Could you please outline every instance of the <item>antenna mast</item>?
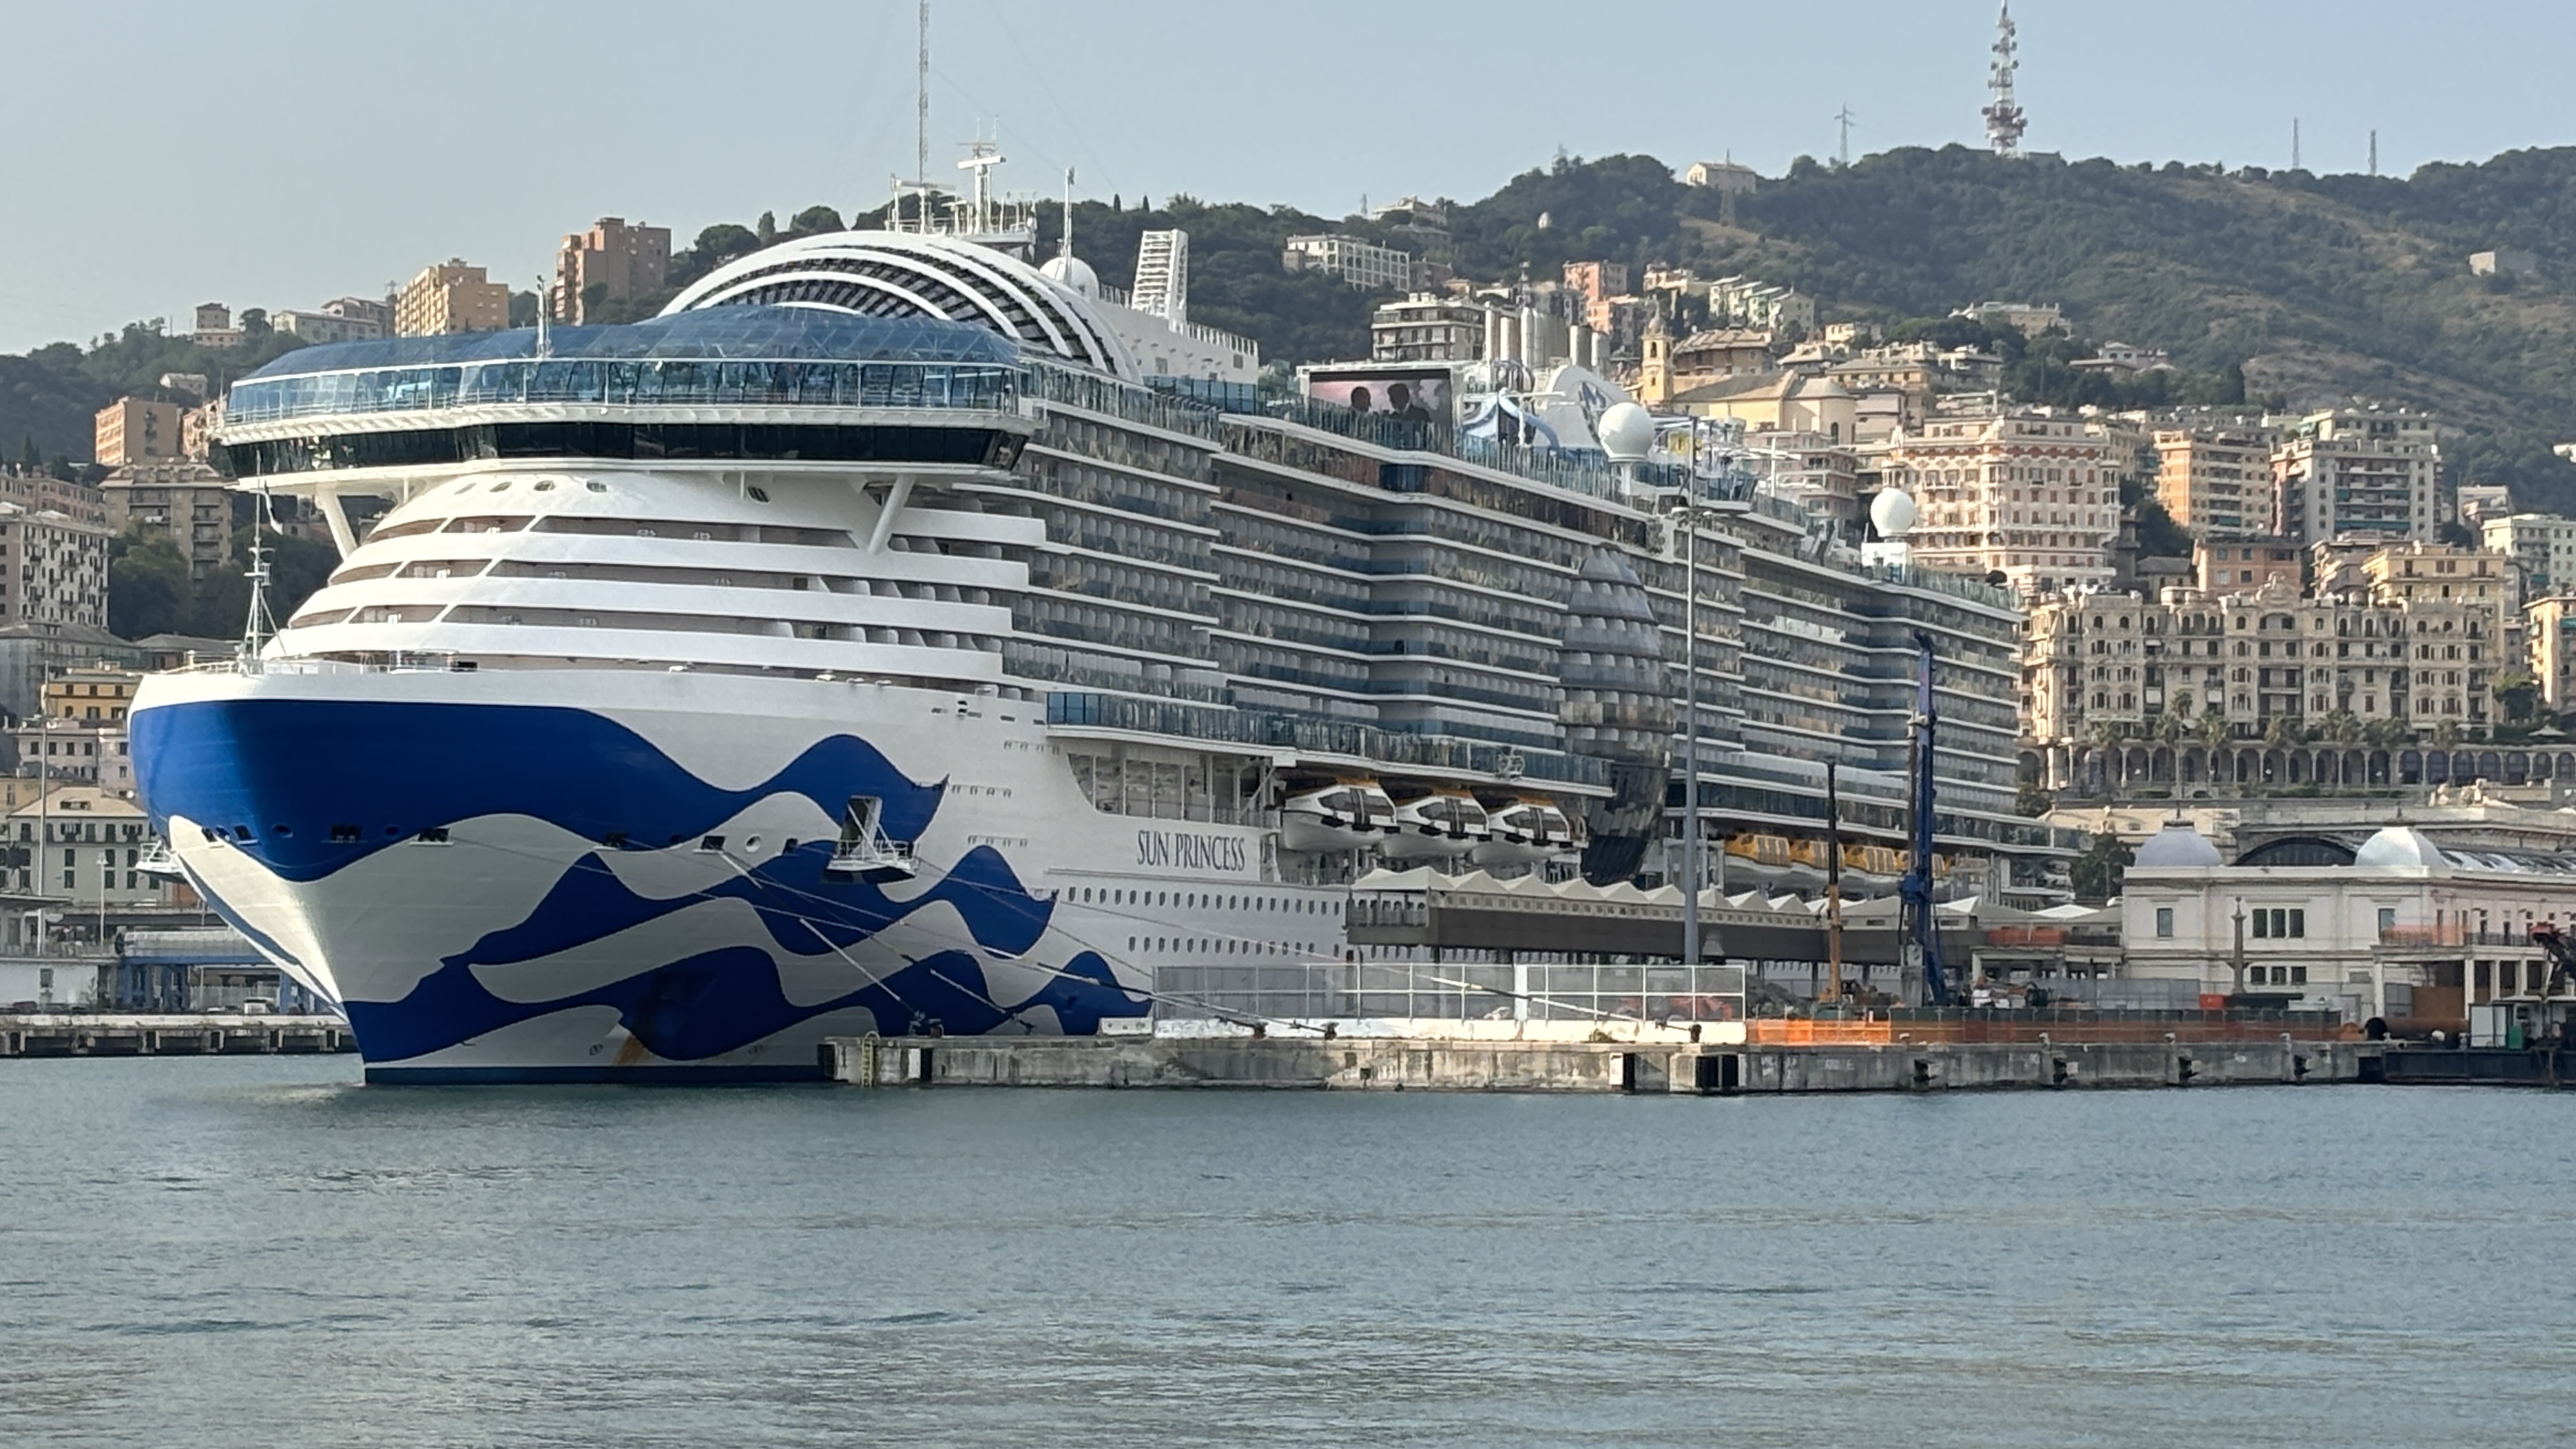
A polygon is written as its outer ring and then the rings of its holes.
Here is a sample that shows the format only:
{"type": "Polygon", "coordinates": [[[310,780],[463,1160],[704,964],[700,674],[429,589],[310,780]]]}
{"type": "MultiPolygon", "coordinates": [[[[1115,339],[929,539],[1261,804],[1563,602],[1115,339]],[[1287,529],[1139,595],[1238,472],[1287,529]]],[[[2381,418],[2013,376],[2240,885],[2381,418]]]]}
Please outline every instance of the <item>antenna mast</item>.
{"type": "Polygon", "coordinates": [[[265,536],[275,525],[272,497],[264,485],[260,493],[259,518],[254,522],[249,554],[249,567],[245,575],[250,585],[244,632],[240,647],[240,667],[246,672],[259,672],[262,650],[276,628],[268,600],[270,573],[265,536]]]}
{"type": "Polygon", "coordinates": [[[917,151],[916,185],[926,188],[928,180],[930,97],[930,35],[931,9],[930,0],[918,0],[917,151]]]}
{"type": "Polygon", "coordinates": [[[2026,128],[2026,115],[2015,99],[2014,81],[2017,70],[2017,29],[2006,0],[2000,8],[1989,82],[1990,102],[1982,112],[1989,144],[1995,155],[2016,159],[2020,153],[2020,140],[2026,128]]]}
{"type": "Polygon", "coordinates": [[[1067,166],[1065,173],[1065,189],[1059,255],[1070,259],[1074,256],[1073,239],[1075,170],[1067,166]]]}

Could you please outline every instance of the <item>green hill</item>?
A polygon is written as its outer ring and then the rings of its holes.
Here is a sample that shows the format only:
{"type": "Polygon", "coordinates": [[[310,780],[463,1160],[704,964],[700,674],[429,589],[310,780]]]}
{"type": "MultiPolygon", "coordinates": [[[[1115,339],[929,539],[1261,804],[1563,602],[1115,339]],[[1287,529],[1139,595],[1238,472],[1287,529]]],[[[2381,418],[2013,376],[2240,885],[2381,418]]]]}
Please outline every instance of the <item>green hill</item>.
{"type": "Polygon", "coordinates": [[[2576,468],[2551,455],[2549,444],[2576,438],[2576,149],[2513,152],[2479,165],[2429,165],[2407,180],[2035,158],[2015,162],[1956,147],[1897,150],[1836,169],[1805,160],[1739,203],[1735,226],[1718,224],[1716,197],[1675,184],[1659,162],[1628,156],[1531,172],[1462,211],[1455,226],[1460,271],[1501,276],[1528,262],[1536,275],[1577,257],[1680,262],[1799,286],[1831,317],[1882,320],[1937,314],[1982,299],[2060,302],[2083,335],[2169,349],[2182,366],[2207,373],[2242,363],[2249,388],[2304,406],[2360,397],[2432,408],[2462,429],[2450,450],[2453,481],[2511,481],[2527,503],[2576,511],[2576,468]],[[2473,276],[2469,252],[2516,246],[2540,257],[2539,275],[2521,280],[2473,276]]]}
{"type": "MultiPolygon", "coordinates": [[[[1486,199],[1449,204],[1452,244],[1432,256],[1472,278],[1549,277],[1568,259],[1679,263],[1793,284],[1816,298],[1826,317],[1890,321],[1936,315],[1982,299],[2061,303],[2080,335],[2168,349],[2197,378],[2242,371],[2244,388],[2303,406],[2360,397],[2434,409],[2460,429],[2449,446],[2452,481],[2511,481],[2526,504],[2576,511],[2576,468],[2551,455],[2550,444],[2576,439],[2576,148],[2512,152],[2478,164],[2429,166],[2404,179],[2033,158],[2012,162],[1959,147],[1895,150],[1835,169],[1805,159],[1740,202],[1733,225],[1722,225],[1714,195],[1680,185],[1662,161],[1638,155],[1556,163],[1513,178],[1486,199]],[[2497,246],[2536,253],[2539,274],[2521,280],[2472,276],[2466,255],[2497,246]]],[[[1283,273],[1277,257],[1288,234],[1325,229],[1377,232],[1368,222],[1179,197],[1076,208],[1079,248],[1110,285],[1127,285],[1139,231],[1178,225],[1192,232],[1192,316],[1258,338],[1274,362],[1310,361],[1364,354],[1370,296],[1323,277],[1283,273]]],[[[237,370],[247,357],[206,355],[132,327],[101,349],[47,348],[25,359],[0,358],[0,448],[86,457],[89,408],[164,371],[237,370]]],[[[714,225],[676,260],[685,279],[780,232],[714,225]]],[[[788,234],[839,220],[817,207],[793,217],[788,234]]],[[[1061,211],[1041,207],[1042,249],[1051,251],[1061,211]]]]}

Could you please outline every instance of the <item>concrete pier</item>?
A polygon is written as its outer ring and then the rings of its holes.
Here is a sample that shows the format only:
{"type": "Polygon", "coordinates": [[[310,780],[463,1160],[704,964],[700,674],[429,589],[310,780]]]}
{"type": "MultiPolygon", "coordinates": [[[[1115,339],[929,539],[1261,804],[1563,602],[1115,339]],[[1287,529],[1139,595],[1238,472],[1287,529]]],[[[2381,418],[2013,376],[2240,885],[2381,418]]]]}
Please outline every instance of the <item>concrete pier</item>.
{"type": "Polygon", "coordinates": [[[303,1054],[345,1053],[356,1049],[347,1022],[336,1016],[214,1013],[200,1014],[79,1013],[0,1013],[0,1057],[22,1057],[303,1054]]]}
{"type": "Polygon", "coordinates": [[[1962,1044],[1786,1047],[1656,1042],[1522,1041],[1197,1035],[1188,1037],[834,1038],[822,1050],[823,1069],[832,1080],[858,1085],[1558,1092],[1666,1092],[1705,1095],[1989,1089],[2173,1088],[2355,1082],[2380,1044],[2337,1041],[2067,1044],[1962,1044]]]}

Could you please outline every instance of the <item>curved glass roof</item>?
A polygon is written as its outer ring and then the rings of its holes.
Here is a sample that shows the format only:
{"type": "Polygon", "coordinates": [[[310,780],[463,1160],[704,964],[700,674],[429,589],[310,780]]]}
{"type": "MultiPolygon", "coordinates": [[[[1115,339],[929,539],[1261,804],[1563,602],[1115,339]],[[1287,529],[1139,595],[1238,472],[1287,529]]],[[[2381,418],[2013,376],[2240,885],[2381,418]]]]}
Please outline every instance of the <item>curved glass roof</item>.
{"type": "MultiPolygon", "coordinates": [[[[676,313],[632,324],[554,327],[550,332],[548,355],[555,360],[702,359],[1019,363],[1019,345],[982,326],[921,317],[870,317],[808,307],[737,305],[676,313]]],[[[384,339],[328,344],[292,350],[249,375],[248,380],[360,369],[534,359],[537,354],[535,329],[384,339]]]]}

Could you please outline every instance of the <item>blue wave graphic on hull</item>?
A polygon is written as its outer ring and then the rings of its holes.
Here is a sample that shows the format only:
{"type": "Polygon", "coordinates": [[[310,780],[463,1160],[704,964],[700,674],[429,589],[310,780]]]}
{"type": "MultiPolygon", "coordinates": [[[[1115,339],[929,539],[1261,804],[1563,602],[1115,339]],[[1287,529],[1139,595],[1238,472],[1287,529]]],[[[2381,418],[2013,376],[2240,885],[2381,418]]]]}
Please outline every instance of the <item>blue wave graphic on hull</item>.
{"type": "Polygon", "coordinates": [[[850,796],[877,796],[889,838],[917,840],[937,810],[945,786],[912,782],[867,742],[843,733],[815,742],[769,779],[742,791],[713,787],[623,724],[582,710],[557,707],[257,699],[195,702],[145,709],[132,724],[138,788],[157,830],[174,814],[235,835],[235,844],[282,879],[308,884],[421,831],[487,815],[516,814],[537,818],[592,840],[620,831],[641,848],[692,840],[761,797],[800,794],[836,821],[850,796]],[[355,825],[357,839],[334,841],[333,832],[355,825]]]}
{"type": "Polygon", "coordinates": [[[742,900],[753,907],[774,942],[800,956],[849,947],[920,910],[943,903],[955,908],[978,946],[1008,955],[1026,954],[1044,934],[1054,905],[1031,896],[998,852],[988,846],[975,846],[935,884],[907,902],[894,902],[873,882],[826,874],[832,844],[820,842],[802,846],[705,888],[662,900],[633,893],[594,853],[577,862],[522,922],[488,934],[463,953],[446,959],[452,965],[500,965],[543,958],[710,900],[742,900]]]}
{"type": "MultiPolygon", "coordinates": [[[[762,784],[732,792],[709,785],[627,726],[575,708],[245,699],[150,708],[134,722],[138,783],[157,828],[175,813],[215,828],[247,827],[234,844],[283,879],[309,884],[421,830],[499,814],[533,817],[592,840],[620,831],[641,847],[690,842],[761,797],[793,792],[836,819],[850,795],[876,795],[889,836],[917,840],[938,813],[945,786],[914,783],[864,740],[841,734],[814,743],[762,784]],[[331,838],[350,823],[360,827],[358,841],[331,838]]],[[[1101,1018],[1143,1016],[1147,1002],[1122,988],[1105,959],[1086,950],[1025,1001],[998,1004],[974,953],[944,950],[831,1000],[802,1007],[786,1000],[772,956],[753,945],[729,946],[649,968],[591,990],[540,1002],[507,1002],[484,987],[473,968],[536,962],[714,898],[748,903],[780,950],[805,958],[847,949],[934,904],[954,908],[978,948],[1023,955],[1045,934],[1054,905],[1031,895],[996,850],[977,846],[922,894],[898,903],[873,883],[826,873],[832,843],[817,840],[700,890],[661,900],[634,893],[592,852],[569,868],[525,918],[446,958],[399,1002],[345,1001],[360,1047],[370,1062],[404,1061],[565,1009],[609,1005],[634,1037],[663,1059],[688,1063],[726,1054],[828,1013],[862,1007],[896,1030],[923,1014],[958,1034],[991,1031],[1044,1006],[1069,1033],[1096,1033],[1101,1018]]]]}
{"type": "Polygon", "coordinates": [[[977,957],[963,950],[935,953],[834,999],[802,1007],[784,998],[773,961],[756,947],[736,946],[701,953],[565,998],[539,1003],[510,1003],[493,995],[460,961],[444,965],[399,1002],[347,1002],[351,1024],[371,1062],[416,1058],[512,1025],[568,1009],[602,1005],[616,1008],[622,1026],[661,1059],[692,1063],[733,1052],[824,1014],[866,1008],[882,1029],[904,1031],[920,1013],[953,1034],[987,1034],[1042,1006],[1053,1009],[1064,1032],[1079,1035],[1096,1033],[1102,1018],[1144,1016],[1148,1004],[1120,987],[1106,962],[1094,952],[1081,953],[1035,994],[1019,1002],[998,1005],[977,957]]]}

